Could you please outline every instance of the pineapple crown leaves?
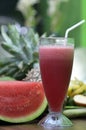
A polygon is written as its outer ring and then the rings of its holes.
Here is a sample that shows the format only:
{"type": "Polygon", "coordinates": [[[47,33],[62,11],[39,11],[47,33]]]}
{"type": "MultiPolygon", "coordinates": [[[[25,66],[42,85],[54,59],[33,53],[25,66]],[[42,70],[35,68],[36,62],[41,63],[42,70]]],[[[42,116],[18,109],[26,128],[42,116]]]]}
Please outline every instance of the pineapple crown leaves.
{"type": "Polygon", "coordinates": [[[13,73],[14,72],[15,72],[13,76],[14,77],[16,78],[17,77],[20,75],[24,76],[22,75],[24,74],[25,76],[25,72],[27,72],[30,68],[31,70],[32,65],[36,62],[38,62],[38,46],[39,38],[38,34],[34,32],[32,28],[21,27],[18,25],[2,25],[1,28],[1,35],[3,40],[1,41],[1,45],[3,49],[11,55],[11,57],[2,57],[5,59],[0,60],[0,74],[1,74],[5,73],[3,74],[9,75],[13,73]]]}
{"type": "Polygon", "coordinates": [[[20,58],[20,60],[25,60],[23,61],[27,63],[28,62],[28,58],[29,60],[33,58],[34,58],[35,54],[38,53],[38,43],[39,37],[38,39],[38,34],[35,34],[33,30],[31,28],[27,29],[26,27],[21,27],[14,25],[10,25],[6,26],[1,26],[1,33],[4,40],[2,43],[2,47],[12,55],[14,56],[15,54],[16,58],[20,58]]]}

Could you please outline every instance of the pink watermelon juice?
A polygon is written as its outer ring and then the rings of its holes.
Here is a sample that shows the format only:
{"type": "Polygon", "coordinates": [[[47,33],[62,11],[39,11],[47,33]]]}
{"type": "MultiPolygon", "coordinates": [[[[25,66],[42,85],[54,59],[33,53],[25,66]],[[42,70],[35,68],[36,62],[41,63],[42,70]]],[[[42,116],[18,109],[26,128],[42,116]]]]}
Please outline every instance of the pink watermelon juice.
{"type": "Polygon", "coordinates": [[[72,68],[73,56],[73,47],[68,46],[70,47],[62,46],[64,47],[50,46],[49,47],[45,45],[44,46],[40,46],[39,52],[40,62],[41,75],[42,75],[43,84],[45,92],[50,108],[50,110],[56,112],[60,112],[62,108],[63,102],[66,94],[70,79],[71,72],[72,68]]]}

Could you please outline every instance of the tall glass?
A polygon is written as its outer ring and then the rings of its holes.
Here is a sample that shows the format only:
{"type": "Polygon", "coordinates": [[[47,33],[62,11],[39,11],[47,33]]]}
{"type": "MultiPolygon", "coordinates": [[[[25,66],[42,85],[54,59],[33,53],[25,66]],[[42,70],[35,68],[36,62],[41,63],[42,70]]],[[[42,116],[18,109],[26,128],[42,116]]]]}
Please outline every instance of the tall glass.
{"type": "Polygon", "coordinates": [[[39,124],[45,127],[52,127],[65,126],[69,126],[72,124],[67,122],[70,121],[64,116],[63,116],[62,112],[63,104],[67,91],[70,79],[72,68],[74,52],[74,40],[71,38],[67,38],[45,37],[40,39],[39,51],[39,55],[40,67],[42,80],[46,96],[49,106],[49,113],[44,119],[39,122],[39,124]]]}

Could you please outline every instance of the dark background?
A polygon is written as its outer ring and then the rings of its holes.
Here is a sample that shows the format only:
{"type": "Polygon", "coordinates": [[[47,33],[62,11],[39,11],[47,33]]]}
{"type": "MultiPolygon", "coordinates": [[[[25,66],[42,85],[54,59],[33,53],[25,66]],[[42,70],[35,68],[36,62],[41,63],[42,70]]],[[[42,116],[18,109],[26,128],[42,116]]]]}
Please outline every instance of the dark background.
{"type": "Polygon", "coordinates": [[[17,9],[16,11],[16,5],[18,1],[19,0],[0,0],[0,24],[5,24],[11,22],[17,21],[22,24],[24,23],[24,19],[21,13],[21,11],[20,13],[17,9]]]}

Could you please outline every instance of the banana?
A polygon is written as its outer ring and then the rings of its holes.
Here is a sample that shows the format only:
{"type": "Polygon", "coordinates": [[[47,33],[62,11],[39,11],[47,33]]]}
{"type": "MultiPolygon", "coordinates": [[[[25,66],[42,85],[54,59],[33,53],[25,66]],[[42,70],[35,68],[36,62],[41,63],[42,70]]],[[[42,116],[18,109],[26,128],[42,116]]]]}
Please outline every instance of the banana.
{"type": "Polygon", "coordinates": [[[73,87],[71,87],[69,86],[67,93],[68,97],[69,95],[70,97],[73,90],[73,87]]]}
{"type": "Polygon", "coordinates": [[[67,94],[69,96],[71,96],[74,91],[80,88],[80,86],[78,85],[72,85],[74,86],[69,86],[67,94]]]}
{"type": "Polygon", "coordinates": [[[79,94],[83,94],[86,90],[86,85],[85,84],[83,85],[79,88],[72,92],[74,93],[71,94],[72,98],[73,96],[79,94]]]}
{"type": "Polygon", "coordinates": [[[75,79],[70,81],[70,83],[67,94],[69,97],[73,97],[75,95],[80,94],[84,94],[82,93],[86,92],[86,84],[85,83],[81,81],[76,78],[75,79]]]}
{"type": "Polygon", "coordinates": [[[79,80],[75,77],[75,79],[73,80],[71,80],[70,85],[76,86],[75,85],[83,86],[81,85],[85,84],[83,82],[79,80]]]}

